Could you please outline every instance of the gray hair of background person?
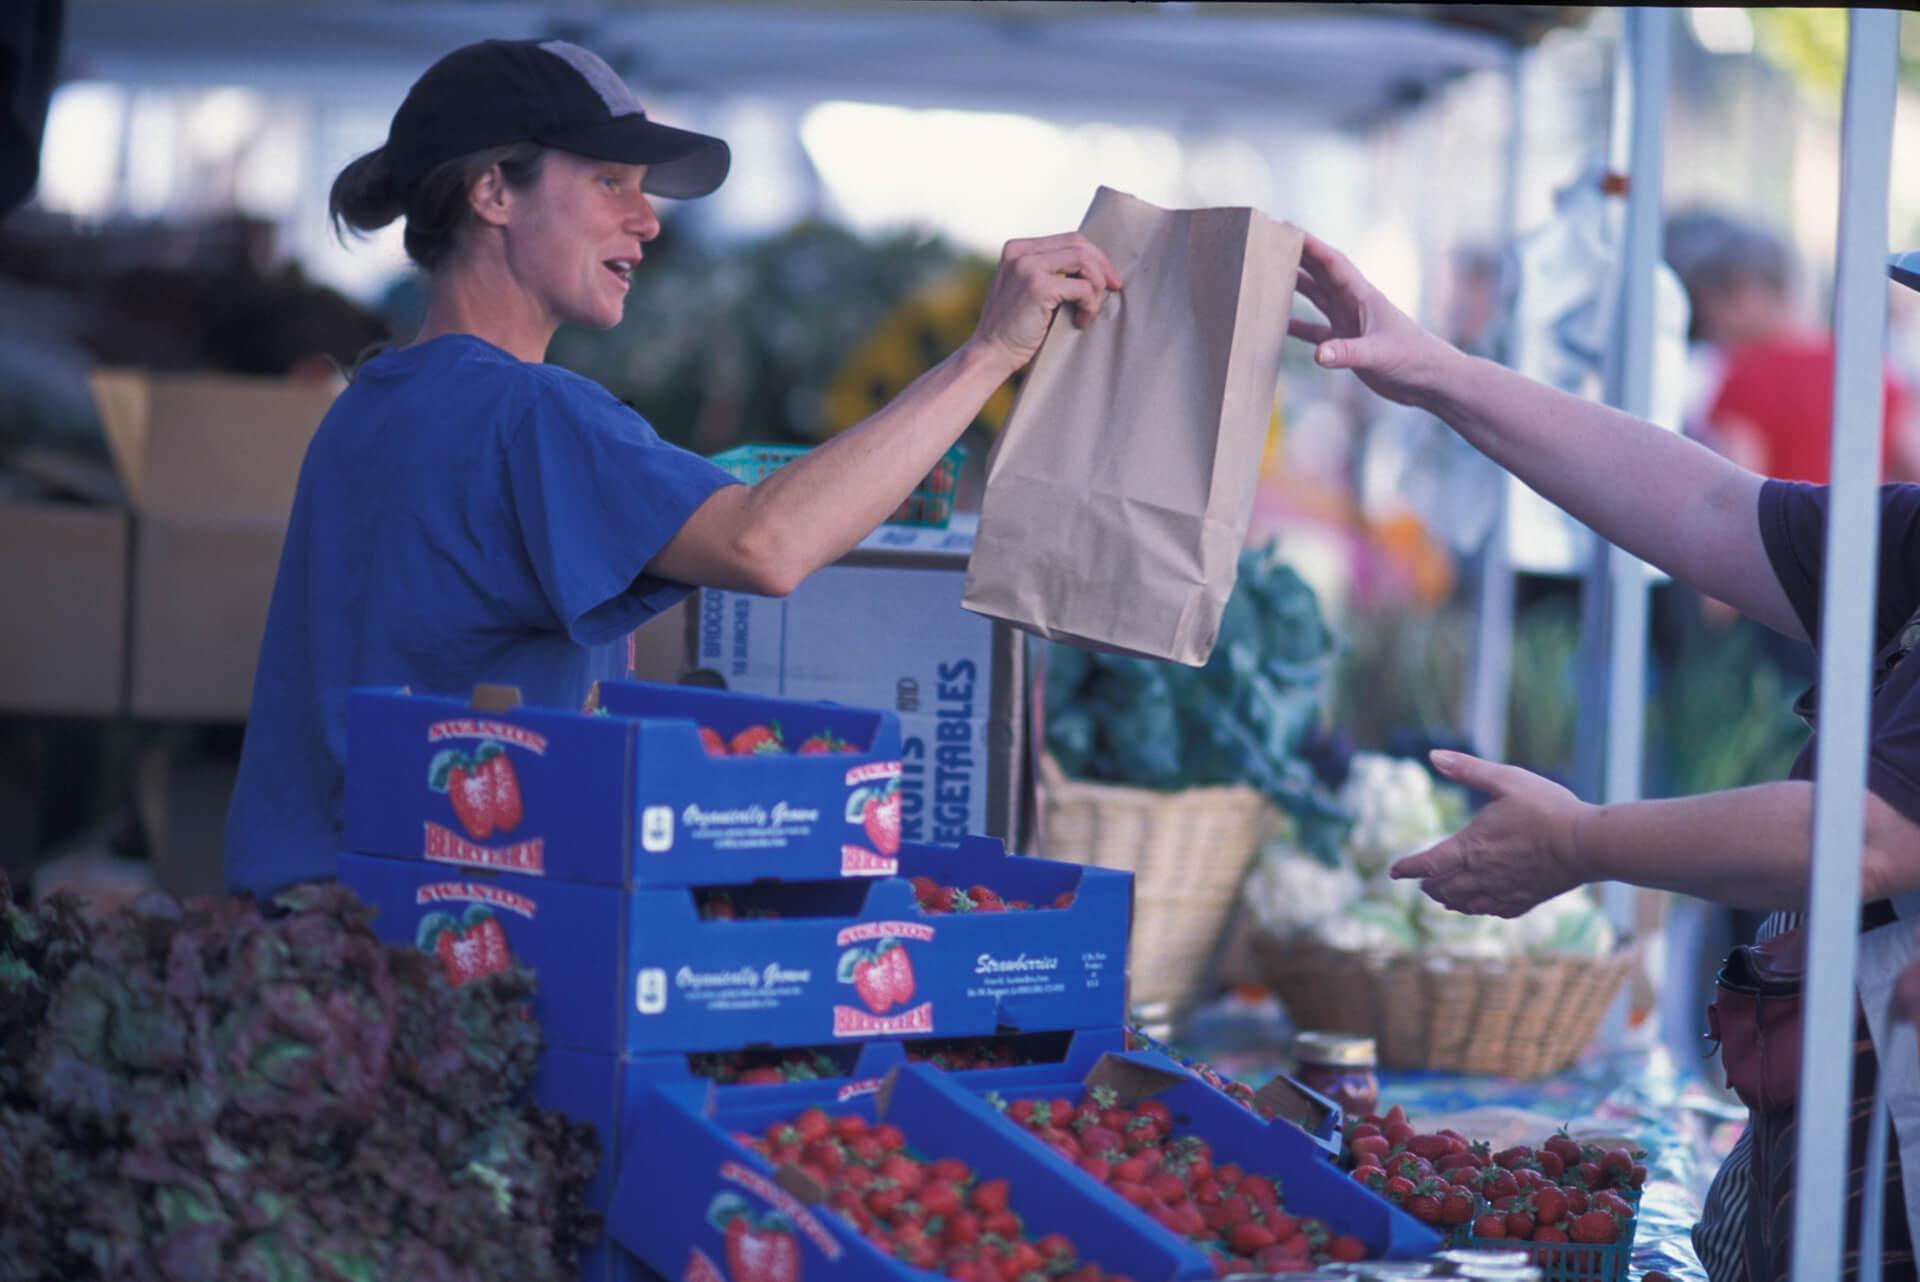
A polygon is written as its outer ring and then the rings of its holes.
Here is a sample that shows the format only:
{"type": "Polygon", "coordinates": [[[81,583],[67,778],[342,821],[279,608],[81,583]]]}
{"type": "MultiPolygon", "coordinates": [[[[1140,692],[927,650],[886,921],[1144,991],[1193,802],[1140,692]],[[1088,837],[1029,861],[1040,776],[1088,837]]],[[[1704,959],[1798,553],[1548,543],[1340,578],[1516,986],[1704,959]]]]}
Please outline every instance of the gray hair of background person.
{"type": "Polygon", "coordinates": [[[1729,291],[1744,282],[1758,283],[1784,295],[1795,284],[1796,266],[1793,253],[1781,238],[1754,222],[1715,210],[1698,209],[1677,213],[1668,220],[1665,231],[1664,256],[1685,287],[1693,306],[1688,337],[1690,342],[1704,341],[1701,298],[1729,291]]]}

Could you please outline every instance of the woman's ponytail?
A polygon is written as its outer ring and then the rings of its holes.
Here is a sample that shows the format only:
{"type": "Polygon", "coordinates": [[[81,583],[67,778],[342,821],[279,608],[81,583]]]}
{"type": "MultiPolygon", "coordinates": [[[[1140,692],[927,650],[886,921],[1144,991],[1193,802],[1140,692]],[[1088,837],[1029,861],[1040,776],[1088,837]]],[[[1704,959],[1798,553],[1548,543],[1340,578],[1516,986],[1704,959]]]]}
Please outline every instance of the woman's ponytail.
{"type": "Polygon", "coordinates": [[[365,234],[388,225],[406,213],[406,201],[403,195],[395,192],[391,167],[385,147],[380,147],[359,157],[347,165],[336,178],[330,191],[330,215],[336,234],[344,239],[345,228],[365,234]]]}

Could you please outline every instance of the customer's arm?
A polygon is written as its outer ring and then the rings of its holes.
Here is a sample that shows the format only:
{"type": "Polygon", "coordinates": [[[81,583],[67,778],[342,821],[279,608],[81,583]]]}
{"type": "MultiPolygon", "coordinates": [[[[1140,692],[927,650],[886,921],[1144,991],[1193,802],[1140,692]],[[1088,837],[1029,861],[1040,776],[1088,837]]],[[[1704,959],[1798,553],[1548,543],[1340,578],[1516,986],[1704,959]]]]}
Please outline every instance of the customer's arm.
{"type": "Polygon", "coordinates": [[[1758,498],[1763,479],[1689,440],[1621,411],[1575,397],[1453,348],[1402,314],[1337,251],[1309,236],[1299,277],[1299,289],[1328,319],[1328,323],[1295,321],[1292,332],[1317,345],[1316,359],[1325,368],[1353,370],[1369,387],[1392,400],[1427,409],[1538,493],[1617,545],[1788,636],[1805,640],[1805,633],[1771,567],[1760,533],[1758,498]]]}
{"type": "MultiPolygon", "coordinates": [[[[1393,877],[1421,879],[1425,892],[1456,911],[1512,917],[1581,884],[1615,881],[1684,894],[1747,909],[1774,910],[1804,908],[1809,894],[1814,785],[1804,781],[1787,781],[1675,799],[1595,805],[1581,802],[1563,787],[1525,770],[1456,753],[1436,753],[1435,765],[1448,777],[1494,797],[1462,831],[1392,867],[1393,877]]],[[[1871,791],[1867,792],[1862,880],[1863,901],[1871,901],[1920,889],[1920,827],[1871,791]]]]}

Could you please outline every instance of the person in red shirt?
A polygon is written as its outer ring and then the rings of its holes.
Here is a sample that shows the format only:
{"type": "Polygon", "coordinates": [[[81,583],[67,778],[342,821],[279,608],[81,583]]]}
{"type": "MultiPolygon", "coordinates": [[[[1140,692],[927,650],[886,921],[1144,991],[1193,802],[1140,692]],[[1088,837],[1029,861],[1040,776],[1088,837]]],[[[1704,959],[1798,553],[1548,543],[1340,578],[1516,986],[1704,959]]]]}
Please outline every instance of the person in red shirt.
{"type": "MultiPolygon", "coordinates": [[[[1668,233],[1668,259],[1686,286],[1693,311],[1692,337],[1717,355],[1719,368],[1702,415],[1701,433],[1720,453],[1761,476],[1823,484],[1828,482],[1834,355],[1830,334],[1804,326],[1795,292],[1796,270],[1790,250],[1768,230],[1715,213],[1676,217],[1668,233]]],[[[1887,480],[1920,480],[1920,424],[1913,423],[1912,398],[1889,370],[1884,381],[1885,417],[1880,471],[1887,480]]]]}

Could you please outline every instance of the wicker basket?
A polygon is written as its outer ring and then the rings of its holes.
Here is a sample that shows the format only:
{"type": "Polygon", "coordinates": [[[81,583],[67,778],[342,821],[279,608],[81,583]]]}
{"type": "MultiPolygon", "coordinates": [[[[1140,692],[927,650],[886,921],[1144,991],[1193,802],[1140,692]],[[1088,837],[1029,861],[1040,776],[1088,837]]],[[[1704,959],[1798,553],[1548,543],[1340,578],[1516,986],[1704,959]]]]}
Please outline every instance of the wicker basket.
{"type": "Polygon", "coordinates": [[[1433,954],[1373,954],[1336,949],[1307,939],[1283,940],[1257,932],[1251,943],[1263,977],[1284,1002],[1298,1027],[1373,1036],[1382,1066],[1535,1078],[1556,1072],[1570,1064],[1589,1043],[1618,992],[1638,965],[1640,945],[1627,941],[1608,958],[1528,958],[1502,962],[1459,960],[1433,954]]]}
{"type": "Polygon", "coordinates": [[[1155,1022],[1176,1020],[1195,998],[1253,858],[1277,826],[1278,812],[1253,788],[1242,786],[1196,788],[1171,792],[1070,779],[1049,754],[1041,759],[1041,818],[1043,845],[1048,856],[1134,873],[1134,903],[1128,965],[1130,1003],[1142,1017],[1155,1022]]]}

